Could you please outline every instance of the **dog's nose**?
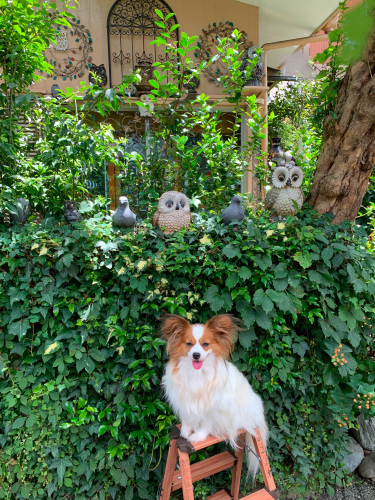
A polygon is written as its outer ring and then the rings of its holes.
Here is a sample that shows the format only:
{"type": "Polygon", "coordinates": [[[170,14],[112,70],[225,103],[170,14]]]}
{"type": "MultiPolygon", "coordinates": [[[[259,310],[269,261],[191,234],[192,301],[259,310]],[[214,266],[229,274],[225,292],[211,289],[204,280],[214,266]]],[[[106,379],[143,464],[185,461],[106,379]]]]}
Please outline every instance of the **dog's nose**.
{"type": "Polygon", "coordinates": [[[199,360],[200,357],[200,353],[195,352],[194,354],[193,352],[193,359],[195,360],[199,360]]]}

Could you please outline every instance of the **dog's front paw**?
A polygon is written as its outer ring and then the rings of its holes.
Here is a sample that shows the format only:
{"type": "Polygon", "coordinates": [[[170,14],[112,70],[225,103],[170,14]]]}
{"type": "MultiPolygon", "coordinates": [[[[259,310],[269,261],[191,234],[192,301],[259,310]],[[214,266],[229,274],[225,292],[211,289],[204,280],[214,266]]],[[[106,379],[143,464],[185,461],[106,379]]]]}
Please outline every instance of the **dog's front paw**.
{"type": "Polygon", "coordinates": [[[209,432],[204,429],[200,429],[189,436],[188,439],[191,442],[200,442],[205,440],[209,436],[209,432]]]}
{"type": "Polygon", "coordinates": [[[183,438],[188,439],[188,438],[192,433],[194,428],[188,425],[182,424],[180,432],[180,436],[183,438]]]}

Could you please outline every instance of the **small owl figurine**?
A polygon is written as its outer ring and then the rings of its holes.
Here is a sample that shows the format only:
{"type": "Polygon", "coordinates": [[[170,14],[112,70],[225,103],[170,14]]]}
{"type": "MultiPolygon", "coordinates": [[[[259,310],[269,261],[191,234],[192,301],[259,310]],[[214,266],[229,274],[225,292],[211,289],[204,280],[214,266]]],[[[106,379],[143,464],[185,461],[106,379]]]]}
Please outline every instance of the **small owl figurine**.
{"type": "Polygon", "coordinates": [[[279,216],[284,217],[297,214],[297,209],[293,203],[293,199],[297,204],[298,208],[301,208],[304,200],[303,191],[302,193],[301,187],[303,179],[303,173],[300,167],[296,166],[295,162],[291,161],[286,164],[284,160],[281,164],[273,169],[272,178],[272,188],[267,193],[265,199],[265,205],[266,209],[270,209],[279,216]]]}
{"type": "Polygon", "coordinates": [[[184,227],[186,228],[190,225],[192,218],[190,211],[190,204],[189,200],[185,194],[175,191],[168,191],[161,196],[159,200],[157,209],[153,217],[152,223],[156,226],[156,225],[162,230],[165,235],[169,235],[176,231],[177,231],[184,227]]]}

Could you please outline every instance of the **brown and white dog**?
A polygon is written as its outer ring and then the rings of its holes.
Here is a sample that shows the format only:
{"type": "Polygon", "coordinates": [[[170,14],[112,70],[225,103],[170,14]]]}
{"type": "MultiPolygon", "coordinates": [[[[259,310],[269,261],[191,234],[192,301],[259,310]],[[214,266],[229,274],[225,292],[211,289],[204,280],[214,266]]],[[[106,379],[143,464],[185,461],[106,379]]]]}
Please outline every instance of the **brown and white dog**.
{"type": "MultiPolygon", "coordinates": [[[[237,432],[241,429],[246,430],[246,443],[251,447],[253,443],[251,435],[255,435],[255,430],[259,428],[264,444],[266,445],[268,432],[262,401],[239,370],[227,360],[232,351],[239,327],[236,318],[226,314],[213,317],[205,324],[191,324],[185,319],[176,315],[167,315],[162,319],[161,335],[167,342],[167,352],[169,359],[162,382],[167,400],[182,423],[181,436],[193,442],[204,441],[210,434],[219,437],[228,436],[228,440],[233,447],[237,446],[236,442],[237,432]]],[[[254,455],[247,453],[249,474],[254,478],[258,467],[258,460],[254,455]]]]}

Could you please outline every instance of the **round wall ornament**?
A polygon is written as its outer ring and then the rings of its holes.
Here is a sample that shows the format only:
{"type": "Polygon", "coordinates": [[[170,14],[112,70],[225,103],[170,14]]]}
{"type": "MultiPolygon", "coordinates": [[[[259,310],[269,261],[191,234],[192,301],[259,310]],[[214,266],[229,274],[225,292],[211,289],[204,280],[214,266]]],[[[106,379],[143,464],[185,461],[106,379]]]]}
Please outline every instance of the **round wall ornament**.
{"type": "MultiPolygon", "coordinates": [[[[225,37],[230,37],[236,28],[241,33],[240,40],[240,48],[242,51],[246,51],[253,46],[253,42],[249,40],[246,32],[235,27],[233,23],[228,21],[221,21],[221,22],[208,25],[207,29],[202,29],[202,33],[199,38],[197,44],[198,49],[194,54],[198,65],[204,61],[208,62],[212,57],[218,54],[216,46],[217,47],[222,39],[225,37]]],[[[211,83],[215,83],[217,86],[221,85],[220,77],[227,74],[227,70],[220,57],[216,61],[206,67],[203,71],[204,74],[211,83]]]]}
{"type": "Polygon", "coordinates": [[[90,71],[92,64],[92,37],[89,30],[78,20],[74,18],[70,20],[71,27],[62,26],[56,25],[56,39],[52,42],[45,52],[45,56],[47,60],[53,67],[53,74],[49,76],[56,80],[58,76],[64,80],[71,79],[82,78],[86,70],[90,71]]]}

